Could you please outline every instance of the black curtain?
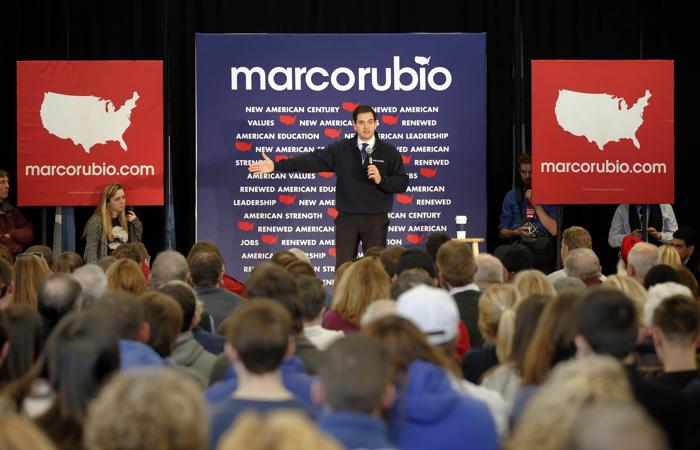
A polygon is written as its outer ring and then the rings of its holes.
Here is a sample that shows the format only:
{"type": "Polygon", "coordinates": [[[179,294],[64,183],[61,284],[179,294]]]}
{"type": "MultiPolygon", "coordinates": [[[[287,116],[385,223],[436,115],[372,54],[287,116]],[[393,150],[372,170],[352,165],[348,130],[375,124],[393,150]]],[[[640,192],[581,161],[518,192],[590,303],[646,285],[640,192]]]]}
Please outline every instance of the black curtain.
{"type": "MultiPolygon", "coordinates": [[[[699,44],[693,32],[698,22],[698,5],[676,2],[577,0],[481,0],[417,2],[384,1],[365,3],[315,0],[235,2],[228,0],[194,1],[136,0],[107,3],[63,0],[29,0],[13,4],[15,28],[8,41],[14,42],[15,59],[6,61],[7,71],[14,73],[15,60],[48,59],[163,59],[165,63],[166,133],[171,136],[178,250],[186,252],[194,241],[195,123],[194,37],[196,32],[223,33],[387,33],[422,32],[487,32],[487,136],[488,248],[498,246],[497,227],[503,195],[512,187],[514,155],[530,147],[530,60],[534,59],[676,59],[676,131],[676,212],[679,223],[700,229],[700,218],[694,204],[695,149],[691,146],[698,95],[693,83],[698,76],[690,61],[697,55],[699,44]],[[514,80],[515,63],[522,58],[523,80],[514,80]],[[523,89],[515,89],[519,81],[523,89]]],[[[595,247],[609,272],[616,254],[607,245],[607,233],[614,206],[606,205],[565,206],[564,227],[577,224],[591,230],[595,247]]],[[[163,248],[163,208],[148,207],[136,209],[145,224],[145,241],[152,254],[163,248]]],[[[1,165],[14,175],[16,168],[16,100],[4,102],[11,121],[2,124],[5,135],[15,136],[3,153],[1,165]]],[[[92,208],[77,208],[76,221],[79,236],[92,208]]],[[[23,208],[34,224],[40,224],[40,208],[23,208]]],[[[15,99],[14,84],[9,82],[10,98],[15,99]]]]}

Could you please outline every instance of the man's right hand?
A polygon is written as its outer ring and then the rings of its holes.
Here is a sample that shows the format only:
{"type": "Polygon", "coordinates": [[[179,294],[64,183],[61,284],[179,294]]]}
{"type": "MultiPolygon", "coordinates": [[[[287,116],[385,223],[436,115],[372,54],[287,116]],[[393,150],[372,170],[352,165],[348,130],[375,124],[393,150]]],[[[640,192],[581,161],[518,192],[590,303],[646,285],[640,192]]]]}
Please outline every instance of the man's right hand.
{"type": "Polygon", "coordinates": [[[635,229],[637,230],[632,230],[629,236],[635,237],[640,239],[642,238],[642,234],[640,229],[635,229]]]}
{"type": "Polygon", "coordinates": [[[274,163],[263,151],[262,155],[264,160],[251,164],[249,167],[249,173],[269,173],[273,172],[275,168],[274,163]]]}

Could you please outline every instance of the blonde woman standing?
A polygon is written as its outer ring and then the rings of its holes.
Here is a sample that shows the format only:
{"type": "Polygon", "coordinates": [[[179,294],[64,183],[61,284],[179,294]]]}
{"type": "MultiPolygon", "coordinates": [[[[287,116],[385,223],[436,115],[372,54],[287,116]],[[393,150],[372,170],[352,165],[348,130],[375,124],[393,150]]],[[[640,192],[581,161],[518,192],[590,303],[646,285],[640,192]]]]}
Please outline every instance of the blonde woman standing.
{"type": "Polygon", "coordinates": [[[133,211],[126,211],[126,198],[124,189],[119,183],[108,184],[103,190],[100,201],[95,211],[85,226],[84,236],[86,243],[83,260],[87,263],[92,263],[111,254],[119,245],[129,242],[141,242],[143,226],[133,211]]]}

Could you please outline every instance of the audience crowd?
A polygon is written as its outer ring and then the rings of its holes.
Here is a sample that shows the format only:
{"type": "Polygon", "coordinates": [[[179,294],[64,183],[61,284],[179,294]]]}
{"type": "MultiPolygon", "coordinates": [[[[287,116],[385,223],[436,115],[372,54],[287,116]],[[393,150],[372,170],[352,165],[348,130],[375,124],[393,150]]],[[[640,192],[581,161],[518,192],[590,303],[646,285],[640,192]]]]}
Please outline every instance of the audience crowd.
{"type": "Polygon", "coordinates": [[[617,274],[603,274],[588,231],[573,226],[562,233],[562,269],[546,274],[536,269],[530,249],[520,245],[503,245],[490,254],[473,255],[471,245],[442,234],[428,237],[426,248],[373,248],[337,269],[332,291],[325,290],[309,257],[300,249],[279,252],[253,270],[243,283],[231,276],[215,243],[198,241],[186,254],[167,249],[152,260],[140,242],[124,242],[109,255],[94,250],[86,264],[77,253],[53,254],[41,245],[26,249],[8,248],[0,262],[0,449],[121,450],[257,450],[292,449],[511,450],[700,449],[700,373],[698,369],[700,314],[694,232],[680,227],[671,243],[656,246],[629,235],[622,240],[617,274]]]}

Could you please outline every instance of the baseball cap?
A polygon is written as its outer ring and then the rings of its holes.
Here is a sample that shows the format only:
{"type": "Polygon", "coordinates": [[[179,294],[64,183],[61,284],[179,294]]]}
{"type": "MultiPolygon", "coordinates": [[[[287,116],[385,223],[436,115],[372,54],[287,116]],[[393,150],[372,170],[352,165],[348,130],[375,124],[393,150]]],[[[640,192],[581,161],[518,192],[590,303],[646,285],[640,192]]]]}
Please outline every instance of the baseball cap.
{"type": "Polygon", "coordinates": [[[431,345],[439,345],[453,340],[458,334],[460,316],[456,302],[450,294],[445,290],[424,285],[419,285],[400,295],[397,300],[396,309],[396,314],[409,320],[417,326],[426,336],[431,345]]]}

